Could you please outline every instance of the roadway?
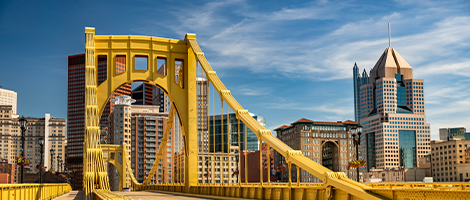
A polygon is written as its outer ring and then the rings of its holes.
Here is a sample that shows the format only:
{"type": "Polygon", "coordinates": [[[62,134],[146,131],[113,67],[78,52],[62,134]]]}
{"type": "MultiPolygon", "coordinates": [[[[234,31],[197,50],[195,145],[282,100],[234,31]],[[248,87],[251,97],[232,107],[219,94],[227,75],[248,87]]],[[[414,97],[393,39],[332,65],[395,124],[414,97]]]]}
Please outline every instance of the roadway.
{"type": "MultiPolygon", "coordinates": [[[[214,196],[210,196],[194,194],[185,194],[173,192],[149,191],[122,192],[112,191],[118,194],[131,198],[135,200],[148,200],[152,199],[171,200],[199,200],[206,199],[212,200],[219,199],[226,200],[230,199],[234,199],[234,198],[214,196]]],[[[83,200],[83,191],[72,191],[68,193],[55,198],[53,200],[83,200]]],[[[239,197],[235,199],[240,199],[239,197]]]]}

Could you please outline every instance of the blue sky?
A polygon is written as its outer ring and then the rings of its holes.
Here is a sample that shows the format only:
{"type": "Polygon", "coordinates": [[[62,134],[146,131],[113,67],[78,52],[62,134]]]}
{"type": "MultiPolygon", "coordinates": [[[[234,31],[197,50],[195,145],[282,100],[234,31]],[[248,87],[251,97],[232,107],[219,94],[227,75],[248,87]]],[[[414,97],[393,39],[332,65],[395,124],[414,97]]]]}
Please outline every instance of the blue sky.
{"type": "Polygon", "coordinates": [[[333,121],[354,119],[352,69],[355,61],[360,68],[369,71],[388,45],[387,23],[391,23],[391,44],[414,69],[414,78],[425,79],[426,117],[431,125],[432,139],[438,139],[438,128],[460,126],[470,127],[470,1],[430,1],[426,0],[410,1],[405,0],[387,1],[251,1],[239,0],[217,1],[50,1],[14,1],[2,0],[0,6],[0,86],[18,92],[18,113],[27,116],[41,117],[47,112],[58,118],[66,118],[67,108],[67,56],[84,52],[84,27],[95,27],[97,35],[145,35],[179,39],[183,39],[186,33],[196,33],[198,41],[208,60],[223,82],[243,107],[266,118],[267,128],[272,129],[284,124],[288,124],[303,117],[320,121],[333,121]]]}

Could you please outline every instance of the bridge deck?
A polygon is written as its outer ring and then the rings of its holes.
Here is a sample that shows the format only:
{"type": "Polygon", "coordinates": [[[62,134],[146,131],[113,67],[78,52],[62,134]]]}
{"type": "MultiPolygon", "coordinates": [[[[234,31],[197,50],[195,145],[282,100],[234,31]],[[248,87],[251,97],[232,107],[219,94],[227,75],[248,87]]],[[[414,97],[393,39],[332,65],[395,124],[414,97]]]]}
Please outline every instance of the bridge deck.
{"type": "MultiPolygon", "coordinates": [[[[224,200],[233,199],[235,198],[213,196],[193,194],[179,193],[173,192],[151,191],[145,191],[125,192],[113,191],[114,193],[131,198],[135,200],[148,200],[152,199],[171,200],[197,200],[206,199],[213,200],[217,199],[224,200]]],[[[55,200],[81,200],[84,198],[83,191],[79,191],[75,190],[68,193],[52,199],[55,200]]],[[[241,197],[236,199],[242,199],[241,197]]]]}
{"type": "Polygon", "coordinates": [[[83,191],[74,190],[62,195],[52,199],[56,200],[82,200],[84,199],[83,192],[83,191]]]}
{"type": "MultiPolygon", "coordinates": [[[[148,200],[152,199],[173,200],[194,200],[207,199],[212,200],[219,199],[224,200],[235,199],[232,197],[223,197],[206,195],[192,194],[183,193],[171,192],[166,192],[151,190],[150,191],[146,191],[124,192],[115,192],[115,193],[137,200],[148,200]]],[[[241,198],[234,198],[237,199],[243,199],[241,198]]]]}

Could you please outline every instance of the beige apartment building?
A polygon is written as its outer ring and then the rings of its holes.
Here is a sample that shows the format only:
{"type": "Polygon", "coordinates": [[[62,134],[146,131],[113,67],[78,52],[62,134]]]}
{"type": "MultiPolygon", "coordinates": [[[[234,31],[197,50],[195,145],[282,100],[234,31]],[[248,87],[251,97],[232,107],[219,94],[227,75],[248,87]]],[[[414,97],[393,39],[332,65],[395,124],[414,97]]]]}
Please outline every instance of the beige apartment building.
{"type": "MultiPolygon", "coordinates": [[[[355,168],[346,169],[350,160],[356,160],[356,148],[354,145],[350,130],[351,126],[357,126],[359,123],[349,120],[345,121],[331,122],[312,121],[308,119],[303,118],[290,124],[289,126],[285,125],[275,129],[278,138],[293,149],[302,151],[304,156],[316,162],[333,171],[346,173],[351,180],[356,180],[357,174],[355,168]]],[[[299,175],[296,174],[296,167],[292,164],[292,181],[297,181],[297,177],[302,182],[321,182],[320,180],[309,173],[301,169],[299,175]]],[[[276,152],[274,158],[274,166],[278,166],[282,164],[287,164],[283,156],[276,152]]],[[[288,181],[288,169],[282,173],[281,179],[282,183],[288,181]]]]}
{"type": "Polygon", "coordinates": [[[470,162],[465,161],[468,154],[467,150],[470,145],[470,140],[450,140],[448,141],[431,141],[431,165],[432,175],[434,182],[466,182],[470,181],[470,162]]]}
{"type": "MultiPolygon", "coordinates": [[[[158,106],[131,105],[132,99],[128,96],[116,96],[113,100],[115,108],[108,119],[109,124],[108,128],[107,143],[112,144],[121,145],[124,141],[128,146],[128,158],[130,161],[131,167],[138,182],[143,182],[150,172],[156,157],[166,126],[168,118],[168,113],[161,113],[158,106]]],[[[172,172],[171,168],[175,159],[172,159],[174,150],[172,136],[172,130],[169,134],[167,145],[164,149],[162,161],[159,164],[159,172],[165,172],[158,174],[158,181],[163,182],[170,182],[172,177],[172,172]],[[162,170],[165,166],[167,170],[162,170]]],[[[119,186],[118,174],[115,168],[108,165],[108,169],[110,180],[112,190],[117,190],[119,186]]],[[[130,184],[130,177],[127,177],[128,184],[130,184]]]]}
{"type": "MultiPolygon", "coordinates": [[[[65,151],[67,143],[65,136],[65,119],[55,118],[46,113],[44,118],[35,118],[27,117],[27,129],[25,132],[25,155],[30,161],[31,168],[28,170],[25,169],[25,173],[39,173],[38,169],[36,169],[36,165],[40,164],[41,157],[40,150],[39,139],[44,138],[44,156],[43,160],[44,164],[47,169],[59,170],[59,165],[61,165],[61,171],[65,165],[65,151]],[[55,150],[52,158],[51,156],[51,149],[55,150]],[[62,163],[58,163],[58,158],[61,158],[62,163]],[[52,167],[51,164],[51,158],[52,160],[52,167]]],[[[0,105],[0,133],[1,137],[0,144],[0,157],[3,159],[8,159],[8,162],[13,164],[16,166],[15,173],[15,183],[18,183],[21,171],[18,165],[16,165],[16,157],[21,156],[22,141],[21,140],[21,131],[19,123],[19,115],[13,114],[12,106],[8,105],[0,105]]]]}

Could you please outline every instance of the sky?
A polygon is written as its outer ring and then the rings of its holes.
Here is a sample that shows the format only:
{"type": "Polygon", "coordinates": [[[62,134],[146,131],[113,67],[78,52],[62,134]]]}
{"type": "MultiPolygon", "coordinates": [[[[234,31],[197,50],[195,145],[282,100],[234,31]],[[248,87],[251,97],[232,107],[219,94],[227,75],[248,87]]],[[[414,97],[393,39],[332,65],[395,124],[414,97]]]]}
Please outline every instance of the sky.
{"type": "Polygon", "coordinates": [[[431,126],[431,139],[438,139],[439,127],[466,127],[470,132],[470,1],[462,0],[450,1],[406,0],[384,1],[325,0],[315,1],[258,1],[238,0],[216,1],[99,1],[17,1],[1,0],[0,8],[0,86],[18,92],[18,114],[42,118],[46,112],[57,118],[67,118],[67,56],[84,52],[84,27],[95,27],[96,35],[143,35],[179,39],[184,39],[185,33],[195,33],[199,44],[207,59],[221,80],[243,107],[251,112],[266,118],[266,128],[272,130],[284,124],[289,124],[301,118],[306,118],[316,121],[337,121],[354,120],[352,68],[356,62],[360,69],[370,71],[388,45],[388,30],[387,23],[391,23],[391,45],[412,66],[414,79],[424,79],[425,100],[427,121],[431,126]]]}

